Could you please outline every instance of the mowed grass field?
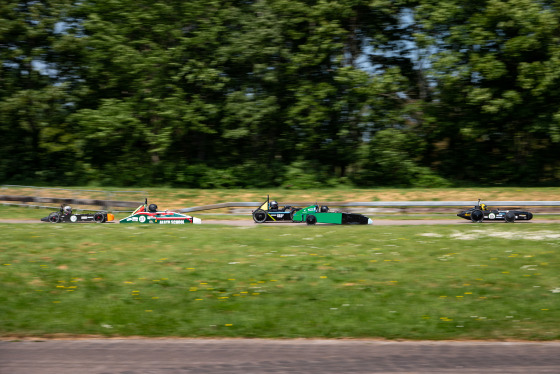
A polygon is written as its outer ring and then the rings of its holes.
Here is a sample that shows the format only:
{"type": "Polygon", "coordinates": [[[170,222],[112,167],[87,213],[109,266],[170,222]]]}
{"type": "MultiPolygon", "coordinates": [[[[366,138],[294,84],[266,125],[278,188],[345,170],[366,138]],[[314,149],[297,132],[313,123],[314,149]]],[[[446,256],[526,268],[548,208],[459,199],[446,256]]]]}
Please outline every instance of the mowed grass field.
{"type": "Polygon", "coordinates": [[[97,335],[102,336],[136,336],[306,338],[463,339],[498,339],[549,340],[560,339],[560,232],[556,224],[502,223],[428,226],[302,226],[260,225],[237,227],[212,225],[182,226],[94,224],[0,224],[0,337],[97,335]]]}

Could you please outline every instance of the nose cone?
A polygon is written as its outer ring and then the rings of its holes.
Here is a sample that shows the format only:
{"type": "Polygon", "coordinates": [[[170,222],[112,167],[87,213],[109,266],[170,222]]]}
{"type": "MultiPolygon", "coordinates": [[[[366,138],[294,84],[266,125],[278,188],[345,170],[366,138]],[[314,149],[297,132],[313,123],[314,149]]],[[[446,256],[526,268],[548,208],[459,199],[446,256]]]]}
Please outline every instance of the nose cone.
{"type": "Polygon", "coordinates": [[[374,224],[373,223],[373,222],[371,218],[368,218],[368,225],[374,224]]]}
{"type": "Polygon", "coordinates": [[[203,221],[199,218],[193,217],[193,224],[201,224],[202,222],[203,221]]]}

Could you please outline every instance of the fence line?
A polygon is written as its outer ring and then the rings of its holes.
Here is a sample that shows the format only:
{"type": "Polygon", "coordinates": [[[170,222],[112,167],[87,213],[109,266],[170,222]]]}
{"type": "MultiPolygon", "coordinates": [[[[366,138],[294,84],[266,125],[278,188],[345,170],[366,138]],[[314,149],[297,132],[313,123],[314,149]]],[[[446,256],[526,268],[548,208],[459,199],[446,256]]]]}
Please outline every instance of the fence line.
{"type": "MultiPolygon", "coordinates": [[[[478,201],[387,201],[365,202],[319,202],[279,202],[279,205],[303,207],[315,204],[336,207],[400,207],[404,208],[411,207],[464,207],[477,205],[478,201]]],[[[253,207],[258,207],[262,205],[262,202],[228,202],[216,204],[206,205],[184,208],[178,211],[184,213],[198,211],[226,208],[253,207]]],[[[560,206],[560,201],[484,201],[483,203],[489,206],[512,207],[535,206],[546,206],[551,207],[560,206]]]]}
{"type": "MultiPolygon", "coordinates": [[[[148,195],[146,191],[128,191],[96,190],[73,189],[54,187],[46,187],[15,185],[2,185],[0,189],[0,199],[2,205],[12,205],[39,208],[54,208],[45,204],[55,204],[76,205],[95,206],[107,210],[114,208],[134,208],[141,204],[148,195]],[[142,197],[136,201],[127,201],[114,199],[120,195],[125,194],[136,194],[142,197]],[[100,198],[92,198],[91,195],[96,195],[100,198]],[[5,194],[1,194],[3,192],[8,192],[5,194]],[[25,193],[25,195],[16,193],[25,193]],[[89,197],[83,197],[84,195],[89,197]]],[[[83,209],[77,208],[77,210],[90,210],[88,209],[83,209]]]]}

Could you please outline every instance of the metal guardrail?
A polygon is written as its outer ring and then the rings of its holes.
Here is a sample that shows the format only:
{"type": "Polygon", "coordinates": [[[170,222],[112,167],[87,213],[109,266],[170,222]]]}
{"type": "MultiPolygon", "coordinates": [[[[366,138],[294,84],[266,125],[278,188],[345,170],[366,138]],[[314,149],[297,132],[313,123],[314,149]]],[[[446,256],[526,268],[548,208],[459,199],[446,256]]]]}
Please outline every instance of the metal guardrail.
{"type": "MultiPolygon", "coordinates": [[[[124,191],[71,189],[54,187],[46,187],[15,185],[2,185],[0,188],[0,193],[6,191],[10,194],[0,194],[0,200],[2,205],[12,205],[39,208],[56,208],[45,204],[63,204],[72,205],[95,206],[107,210],[114,208],[136,208],[148,196],[146,191],[124,191]],[[119,195],[138,195],[141,199],[134,201],[117,200],[119,195]],[[26,195],[16,193],[25,193],[26,195]]],[[[78,208],[76,210],[92,210],[78,208]]]]}
{"type": "MultiPolygon", "coordinates": [[[[313,204],[324,205],[335,207],[467,207],[477,205],[478,201],[387,201],[365,202],[319,202],[279,202],[279,205],[288,205],[302,207],[308,206],[313,204]]],[[[251,207],[258,207],[262,205],[262,202],[227,202],[223,203],[198,206],[180,209],[179,212],[184,213],[198,211],[228,208],[251,207]]],[[[483,201],[483,203],[489,206],[513,207],[534,206],[547,206],[549,207],[560,206],[560,201],[483,201]]]]}

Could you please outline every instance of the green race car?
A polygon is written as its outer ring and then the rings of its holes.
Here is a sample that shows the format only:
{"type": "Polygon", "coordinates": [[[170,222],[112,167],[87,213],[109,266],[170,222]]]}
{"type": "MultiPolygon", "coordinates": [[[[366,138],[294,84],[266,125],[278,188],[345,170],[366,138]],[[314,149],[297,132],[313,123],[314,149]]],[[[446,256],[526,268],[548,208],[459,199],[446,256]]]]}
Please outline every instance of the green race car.
{"type": "Polygon", "coordinates": [[[342,224],[373,224],[372,220],[366,216],[357,213],[335,212],[330,212],[328,207],[315,204],[295,212],[292,218],[293,222],[305,222],[309,225],[313,225],[317,223],[342,224]]]}

